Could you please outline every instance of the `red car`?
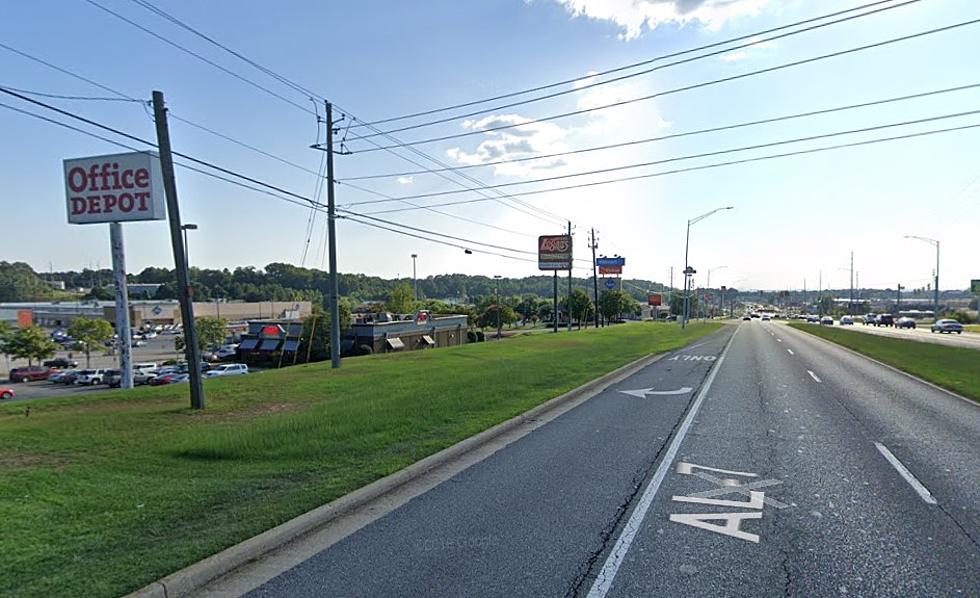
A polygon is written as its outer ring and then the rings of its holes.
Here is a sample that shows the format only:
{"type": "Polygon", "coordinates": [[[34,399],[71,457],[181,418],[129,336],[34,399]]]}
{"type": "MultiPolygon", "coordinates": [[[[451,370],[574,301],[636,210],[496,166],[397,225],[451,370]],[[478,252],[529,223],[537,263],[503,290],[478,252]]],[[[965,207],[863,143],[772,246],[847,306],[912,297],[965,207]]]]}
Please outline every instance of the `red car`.
{"type": "Polygon", "coordinates": [[[31,366],[10,369],[9,380],[14,383],[30,381],[45,380],[58,370],[43,366],[31,366]]]}
{"type": "Polygon", "coordinates": [[[0,400],[5,400],[14,398],[16,395],[12,388],[6,387],[0,387],[0,400]]]}

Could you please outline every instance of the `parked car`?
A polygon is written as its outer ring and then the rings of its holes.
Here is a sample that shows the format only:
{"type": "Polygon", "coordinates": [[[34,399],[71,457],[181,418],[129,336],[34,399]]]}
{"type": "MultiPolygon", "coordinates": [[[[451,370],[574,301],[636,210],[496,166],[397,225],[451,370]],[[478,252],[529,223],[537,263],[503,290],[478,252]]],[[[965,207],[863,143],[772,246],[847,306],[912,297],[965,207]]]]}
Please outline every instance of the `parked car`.
{"type": "Polygon", "coordinates": [[[74,383],[78,376],[81,370],[69,370],[60,373],[56,375],[58,383],[69,385],[74,383]]]}
{"type": "Polygon", "coordinates": [[[897,328],[906,328],[915,329],[917,325],[916,324],[915,320],[909,317],[902,317],[897,320],[895,324],[897,328]]]}
{"type": "Polygon", "coordinates": [[[158,374],[155,369],[134,369],[133,376],[133,380],[134,386],[149,384],[158,374]]]}
{"type": "Polygon", "coordinates": [[[237,356],[238,344],[230,344],[223,346],[214,352],[214,360],[221,360],[233,358],[237,356]]]}
{"type": "Polygon", "coordinates": [[[932,324],[931,328],[931,332],[952,333],[962,334],[963,330],[962,324],[955,320],[949,319],[941,319],[932,324]]]}
{"type": "Polygon", "coordinates": [[[248,373],[248,366],[244,364],[225,364],[221,365],[218,365],[206,372],[205,376],[209,378],[249,374],[248,373]]]}
{"type": "Polygon", "coordinates": [[[16,395],[13,389],[9,387],[4,387],[0,386],[0,400],[4,400],[13,399],[16,395]]]}
{"type": "Polygon", "coordinates": [[[120,369],[111,369],[106,371],[101,382],[112,388],[117,388],[121,387],[121,382],[122,378],[120,369]]]}
{"type": "Polygon", "coordinates": [[[58,371],[45,366],[30,366],[10,369],[9,378],[11,382],[16,383],[30,381],[45,380],[49,378],[52,374],[58,371]]]}
{"type": "Polygon", "coordinates": [[[847,315],[840,317],[839,323],[841,326],[848,325],[853,325],[854,323],[854,319],[850,316],[845,316],[847,315]]]}
{"type": "Polygon", "coordinates": [[[889,314],[880,314],[875,317],[875,326],[894,326],[895,322],[893,316],[889,314]]]}
{"type": "Polygon", "coordinates": [[[74,384],[91,386],[101,384],[105,375],[108,370],[100,368],[101,369],[87,369],[79,371],[74,381],[74,384]]]}
{"type": "Polygon", "coordinates": [[[832,317],[830,316],[823,316],[822,318],[821,316],[819,323],[822,325],[833,325],[834,322],[832,317]]]}
{"type": "Polygon", "coordinates": [[[76,360],[64,358],[57,358],[46,361],[44,361],[42,365],[47,367],[61,369],[68,369],[77,367],[80,363],[76,360]]]}

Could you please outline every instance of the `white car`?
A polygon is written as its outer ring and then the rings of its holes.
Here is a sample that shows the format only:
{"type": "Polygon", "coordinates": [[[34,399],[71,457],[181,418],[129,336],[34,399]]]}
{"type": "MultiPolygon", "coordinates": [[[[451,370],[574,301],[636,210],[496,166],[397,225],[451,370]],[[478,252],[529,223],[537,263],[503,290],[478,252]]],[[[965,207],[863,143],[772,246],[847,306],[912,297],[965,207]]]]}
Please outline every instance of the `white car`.
{"type": "Polygon", "coordinates": [[[850,316],[844,315],[846,316],[841,316],[839,321],[840,325],[844,326],[845,325],[853,325],[854,323],[854,319],[850,316]]]}
{"type": "Polygon", "coordinates": [[[209,378],[218,377],[240,375],[248,374],[248,366],[244,364],[222,364],[224,365],[219,365],[207,371],[204,375],[209,378]]]}
{"type": "Polygon", "coordinates": [[[74,384],[81,385],[87,385],[91,386],[101,384],[102,381],[108,369],[86,369],[80,371],[74,381],[74,384]]]}
{"type": "Polygon", "coordinates": [[[238,344],[228,344],[230,345],[225,345],[220,348],[214,353],[214,359],[219,360],[235,357],[237,354],[238,344]]]}

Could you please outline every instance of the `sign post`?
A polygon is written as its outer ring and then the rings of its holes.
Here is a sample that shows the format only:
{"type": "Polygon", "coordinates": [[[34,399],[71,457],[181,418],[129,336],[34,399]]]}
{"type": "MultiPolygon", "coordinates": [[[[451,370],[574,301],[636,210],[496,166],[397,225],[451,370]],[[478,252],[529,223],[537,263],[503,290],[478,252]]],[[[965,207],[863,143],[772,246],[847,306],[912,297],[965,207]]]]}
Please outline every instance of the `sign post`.
{"type": "MultiPolygon", "coordinates": [[[[543,235],[538,237],[538,261],[539,271],[554,271],[554,332],[557,332],[558,322],[557,275],[558,270],[568,270],[571,274],[572,266],[572,239],[571,234],[565,235],[543,235]]],[[[569,318],[569,331],[571,327],[571,289],[569,289],[569,300],[568,304],[569,318]]]]}
{"type": "Polygon", "coordinates": [[[158,159],[148,152],[129,153],[63,160],[66,189],[67,221],[71,224],[87,224],[108,223],[110,227],[110,242],[115,292],[115,324],[119,350],[119,368],[121,372],[121,388],[133,388],[130,319],[125,264],[125,254],[122,222],[165,219],[162,177],[158,159]]]}

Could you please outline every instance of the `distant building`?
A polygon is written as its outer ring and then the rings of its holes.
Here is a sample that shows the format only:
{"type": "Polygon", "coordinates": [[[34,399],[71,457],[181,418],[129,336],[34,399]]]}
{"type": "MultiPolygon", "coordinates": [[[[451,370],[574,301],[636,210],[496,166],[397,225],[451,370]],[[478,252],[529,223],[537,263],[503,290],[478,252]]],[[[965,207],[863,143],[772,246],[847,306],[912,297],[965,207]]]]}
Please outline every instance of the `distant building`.
{"type": "Polygon", "coordinates": [[[359,318],[351,327],[355,347],[368,346],[375,353],[384,353],[398,351],[461,345],[465,343],[468,324],[467,315],[434,315],[427,311],[420,311],[413,315],[395,315],[384,313],[359,318]]]}
{"type": "Polygon", "coordinates": [[[45,284],[54,289],[64,291],[66,288],[65,282],[60,280],[44,280],[45,284]]]}

